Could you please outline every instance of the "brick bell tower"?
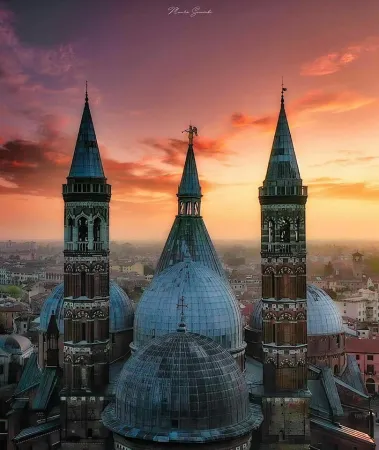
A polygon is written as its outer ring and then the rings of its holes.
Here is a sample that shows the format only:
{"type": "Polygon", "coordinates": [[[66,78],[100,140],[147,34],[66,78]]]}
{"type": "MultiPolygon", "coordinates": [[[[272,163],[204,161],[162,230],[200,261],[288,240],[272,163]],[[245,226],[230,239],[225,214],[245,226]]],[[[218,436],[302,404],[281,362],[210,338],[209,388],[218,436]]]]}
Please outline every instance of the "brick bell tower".
{"type": "Polygon", "coordinates": [[[71,449],[79,444],[87,449],[104,449],[108,433],[100,421],[109,380],[109,204],[111,196],[111,187],[105,178],[86,92],[84,109],[70,171],[66,182],[63,186],[64,215],[64,360],[61,396],[61,446],[65,449],[71,449]]]}
{"type": "Polygon", "coordinates": [[[263,320],[262,329],[263,375],[264,392],[262,403],[264,418],[262,429],[262,450],[298,450],[309,449],[310,440],[309,409],[310,392],[307,387],[307,323],[305,206],[307,199],[307,188],[302,183],[286,115],[283,94],[286,89],[282,87],[281,107],[265,180],[259,190],[259,199],[261,206],[261,253],[263,320]]]}

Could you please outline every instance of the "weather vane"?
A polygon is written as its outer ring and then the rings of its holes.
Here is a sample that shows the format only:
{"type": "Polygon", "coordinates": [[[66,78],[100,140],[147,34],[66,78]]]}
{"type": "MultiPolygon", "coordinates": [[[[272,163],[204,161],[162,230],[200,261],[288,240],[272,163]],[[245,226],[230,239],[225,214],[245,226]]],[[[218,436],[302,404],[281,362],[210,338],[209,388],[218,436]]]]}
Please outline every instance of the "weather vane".
{"type": "Polygon", "coordinates": [[[282,82],[281,97],[282,104],[284,101],[284,97],[283,95],[286,90],[287,92],[287,88],[284,87],[283,80],[283,75],[282,77],[282,82]]]}
{"type": "Polygon", "coordinates": [[[182,131],[182,133],[186,132],[188,133],[189,141],[189,145],[192,145],[193,143],[193,135],[198,136],[197,129],[197,127],[192,127],[194,126],[190,125],[188,130],[186,130],[182,131]]]}

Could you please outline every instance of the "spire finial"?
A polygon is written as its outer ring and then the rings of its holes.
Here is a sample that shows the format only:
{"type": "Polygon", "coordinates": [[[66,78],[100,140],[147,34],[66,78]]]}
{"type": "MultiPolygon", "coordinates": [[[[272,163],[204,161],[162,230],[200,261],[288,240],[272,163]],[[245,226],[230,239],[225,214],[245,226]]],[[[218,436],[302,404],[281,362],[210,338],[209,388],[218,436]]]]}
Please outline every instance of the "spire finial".
{"type": "Polygon", "coordinates": [[[189,129],[187,130],[182,131],[182,133],[186,132],[188,133],[189,141],[189,145],[193,145],[193,135],[198,136],[197,129],[197,127],[193,127],[190,123],[189,129]]]}
{"type": "Polygon", "coordinates": [[[88,101],[88,83],[86,79],[86,84],[85,99],[86,104],[88,101]]]}
{"type": "Polygon", "coordinates": [[[187,308],[188,306],[188,305],[184,303],[184,297],[183,295],[180,299],[179,303],[177,305],[177,309],[181,308],[181,317],[179,325],[177,329],[178,332],[185,332],[186,330],[185,319],[184,312],[184,308],[187,308]]]}
{"type": "Polygon", "coordinates": [[[281,94],[281,103],[284,104],[284,95],[283,95],[286,90],[287,92],[287,88],[284,87],[283,80],[283,75],[282,78],[282,83],[281,87],[282,85],[281,94]]]}

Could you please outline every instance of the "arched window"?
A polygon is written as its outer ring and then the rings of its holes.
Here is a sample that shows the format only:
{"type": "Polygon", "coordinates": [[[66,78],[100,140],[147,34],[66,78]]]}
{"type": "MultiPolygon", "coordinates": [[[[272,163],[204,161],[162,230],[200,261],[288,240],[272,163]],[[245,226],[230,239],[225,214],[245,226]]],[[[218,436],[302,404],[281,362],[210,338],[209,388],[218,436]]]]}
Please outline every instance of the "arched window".
{"type": "Polygon", "coordinates": [[[74,220],[70,217],[68,221],[68,241],[71,242],[73,241],[73,236],[74,220]]]}
{"type": "Polygon", "coordinates": [[[87,276],[85,271],[81,272],[81,280],[80,284],[81,290],[81,296],[86,296],[86,280],[87,276]]]}
{"type": "Polygon", "coordinates": [[[86,218],[85,217],[81,217],[78,222],[78,236],[79,242],[87,242],[88,240],[88,222],[86,218]]]}
{"type": "Polygon", "coordinates": [[[271,243],[275,242],[275,224],[271,219],[268,223],[269,235],[269,243],[271,243]]]}
{"type": "Polygon", "coordinates": [[[185,214],[185,203],[181,201],[180,203],[179,214],[185,214]]]}
{"type": "Polygon", "coordinates": [[[289,243],[290,241],[290,223],[288,220],[284,220],[280,227],[280,241],[284,243],[289,243]]]}
{"type": "Polygon", "coordinates": [[[93,238],[95,242],[100,242],[101,240],[101,220],[98,216],[94,221],[93,228],[93,238]]]}
{"type": "Polygon", "coordinates": [[[191,215],[192,211],[192,206],[191,202],[187,202],[186,207],[186,213],[187,215],[191,215]]]}
{"type": "Polygon", "coordinates": [[[199,215],[199,204],[200,203],[196,202],[194,204],[194,215],[199,215]]]}
{"type": "Polygon", "coordinates": [[[374,394],[375,392],[375,383],[374,379],[370,378],[369,377],[366,381],[366,387],[369,394],[374,394]]]}

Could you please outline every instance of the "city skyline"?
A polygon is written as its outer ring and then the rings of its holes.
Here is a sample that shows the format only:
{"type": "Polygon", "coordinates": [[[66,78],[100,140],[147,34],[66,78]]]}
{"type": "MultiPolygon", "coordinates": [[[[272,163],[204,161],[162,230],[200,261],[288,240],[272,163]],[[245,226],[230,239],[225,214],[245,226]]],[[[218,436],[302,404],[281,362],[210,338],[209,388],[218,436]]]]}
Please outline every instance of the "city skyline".
{"type": "MultiPolygon", "coordinates": [[[[310,6],[294,0],[282,5],[250,5],[246,2],[203,2],[199,7],[213,12],[193,17],[168,13],[169,3],[155,4],[149,1],[117,6],[108,11],[100,1],[91,2],[91,9],[70,1],[53,5],[41,0],[48,21],[42,24],[37,9],[21,2],[12,2],[12,9],[0,2],[0,95],[4,100],[0,106],[0,201],[5,213],[0,224],[0,239],[59,239],[63,236],[61,186],[68,174],[84,102],[85,80],[89,80],[90,105],[106,176],[113,189],[111,208],[111,240],[165,240],[177,208],[176,194],[184,163],[188,139],[180,132],[187,128],[190,120],[200,130],[194,145],[203,194],[202,212],[212,239],[256,240],[260,232],[258,189],[265,175],[280,105],[281,76],[284,76],[287,115],[304,184],[309,186],[307,217],[307,236],[311,239],[377,239],[368,233],[379,219],[377,174],[379,157],[375,152],[379,136],[377,124],[378,90],[375,74],[378,68],[379,35],[376,31],[377,2],[369,1],[363,10],[352,1],[310,6]],[[70,27],[63,26],[70,19],[70,27]]],[[[184,2],[180,9],[193,8],[192,2],[184,2]]]]}

